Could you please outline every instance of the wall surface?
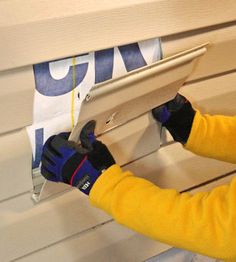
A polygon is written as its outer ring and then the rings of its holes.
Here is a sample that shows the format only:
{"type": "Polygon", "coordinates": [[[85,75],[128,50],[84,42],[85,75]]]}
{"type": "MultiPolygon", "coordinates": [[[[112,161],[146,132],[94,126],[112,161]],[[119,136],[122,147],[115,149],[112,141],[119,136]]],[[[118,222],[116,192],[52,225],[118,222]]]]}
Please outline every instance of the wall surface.
{"type": "MultiPolygon", "coordinates": [[[[169,134],[164,130],[160,131],[158,124],[153,120],[149,111],[154,107],[174,97],[178,90],[190,99],[196,108],[212,114],[236,115],[236,2],[232,0],[220,1],[178,0],[162,1],[158,0],[100,1],[100,5],[94,5],[94,1],[61,1],[61,5],[55,5],[54,1],[12,0],[14,1],[0,1],[0,40],[0,69],[0,142],[1,146],[0,165],[0,261],[140,261],[144,261],[172,248],[162,243],[156,242],[118,225],[108,215],[97,209],[90,206],[87,197],[78,191],[61,184],[49,183],[41,202],[35,203],[31,198],[35,184],[32,179],[32,149],[25,129],[33,123],[33,109],[35,89],[34,64],[135,42],[160,37],[163,59],[114,80],[110,80],[90,92],[91,99],[83,104],[79,122],[84,122],[94,117],[98,122],[100,139],[108,145],[118,162],[125,169],[131,170],[138,176],[143,177],[164,188],[175,188],[179,191],[202,191],[230,181],[236,172],[235,165],[197,156],[185,150],[178,144],[173,142],[169,134]]],[[[36,177],[39,187],[41,182],[40,177],[36,177]]]]}

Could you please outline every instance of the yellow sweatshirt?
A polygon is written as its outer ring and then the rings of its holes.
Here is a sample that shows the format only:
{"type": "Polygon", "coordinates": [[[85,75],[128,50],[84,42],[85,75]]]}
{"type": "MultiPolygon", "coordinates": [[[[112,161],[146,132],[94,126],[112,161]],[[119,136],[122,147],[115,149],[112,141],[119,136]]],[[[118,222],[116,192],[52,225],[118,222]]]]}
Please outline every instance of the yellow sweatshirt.
{"type": "MultiPolygon", "coordinates": [[[[117,222],[151,238],[158,240],[176,247],[185,249],[227,261],[236,261],[236,178],[233,179],[230,184],[217,187],[209,192],[203,192],[192,195],[188,193],[179,193],[173,189],[162,189],[150,182],[144,179],[136,177],[130,172],[123,172],[118,165],[113,165],[99,177],[90,192],[90,200],[93,205],[104,210],[114,218],[117,222]]],[[[198,111],[195,115],[191,132],[185,148],[200,155],[214,158],[234,163],[236,163],[236,117],[201,115],[198,111]]]]}

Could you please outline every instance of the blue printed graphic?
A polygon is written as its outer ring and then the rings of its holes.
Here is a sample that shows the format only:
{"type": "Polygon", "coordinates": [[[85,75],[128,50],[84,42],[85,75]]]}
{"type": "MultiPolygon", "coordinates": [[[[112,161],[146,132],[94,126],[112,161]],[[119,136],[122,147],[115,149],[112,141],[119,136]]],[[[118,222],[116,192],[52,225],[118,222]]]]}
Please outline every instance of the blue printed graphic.
{"type": "Polygon", "coordinates": [[[134,44],[125,45],[118,47],[119,50],[123,59],[127,72],[129,72],[136,69],[144,66],[147,65],[140,50],[138,43],[134,43],[134,44]]]}
{"type": "MultiPolygon", "coordinates": [[[[36,88],[40,94],[47,96],[59,96],[67,93],[73,90],[73,69],[71,64],[68,74],[63,79],[57,80],[56,80],[51,76],[49,68],[49,62],[34,65],[34,71],[36,86],[36,88]]],[[[88,63],[82,63],[84,64],[79,64],[75,66],[76,74],[75,72],[76,78],[76,84],[74,88],[80,84],[83,80],[87,72],[88,68],[88,63]]]]}
{"type": "Polygon", "coordinates": [[[112,49],[108,49],[100,51],[96,51],[95,54],[95,83],[99,83],[103,82],[112,78],[113,70],[114,52],[114,48],[110,48],[112,49]]]}

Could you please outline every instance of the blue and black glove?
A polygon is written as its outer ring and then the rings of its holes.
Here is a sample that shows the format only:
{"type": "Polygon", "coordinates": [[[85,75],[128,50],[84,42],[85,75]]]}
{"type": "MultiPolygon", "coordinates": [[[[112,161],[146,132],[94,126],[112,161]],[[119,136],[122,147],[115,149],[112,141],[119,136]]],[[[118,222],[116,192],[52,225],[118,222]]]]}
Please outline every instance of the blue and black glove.
{"type": "Polygon", "coordinates": [[[46,142],[43,148],[41,171],[42,175],[47,179],[51,181],[66,183],[78,188],[84,193],[88,195],[93,185],[104,170],[116,163],[108,149],[102,142],[96,140],[94,133],[96,122],[94,121],[89,121],[82,129],[80,136],[81,145],[74,142],[68,141],[69,133],[62,133],[58,135],[50,137],[46,142]]]}
{"type": "Polygon", "coordinates": [[[175,98],[172,100],[160,106],[153,109],[152,113],[155,119],[161,123],[165,127],[166,127],[171,134],[175,141],[177,141],[185,145],[187,141],[191,130],[194,117],[196,112],[195,111],[192,107],[191,103],[183,96],[179,94],[177,94],[175,98]]]}

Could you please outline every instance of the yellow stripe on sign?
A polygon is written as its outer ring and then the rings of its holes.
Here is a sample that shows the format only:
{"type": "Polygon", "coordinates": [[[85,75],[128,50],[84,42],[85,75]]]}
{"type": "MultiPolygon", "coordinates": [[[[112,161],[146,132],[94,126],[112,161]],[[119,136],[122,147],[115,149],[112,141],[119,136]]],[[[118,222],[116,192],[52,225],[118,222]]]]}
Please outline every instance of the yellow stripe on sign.
{"type": "Polygon", "coordinates": [[[73,84],[72,88],[71,97],[71,123],[73,129],[75,125],[74,114],[74,101],[75,103],[74,98],[75,94],[76,80],[76,59],[74,56],[72,59],[72,69],[73,67],[72,76],[73,84]]]}

